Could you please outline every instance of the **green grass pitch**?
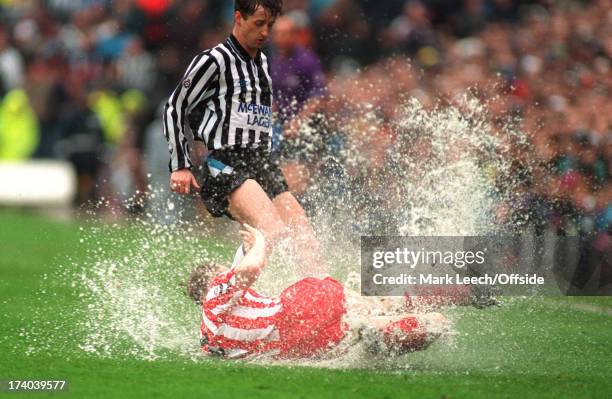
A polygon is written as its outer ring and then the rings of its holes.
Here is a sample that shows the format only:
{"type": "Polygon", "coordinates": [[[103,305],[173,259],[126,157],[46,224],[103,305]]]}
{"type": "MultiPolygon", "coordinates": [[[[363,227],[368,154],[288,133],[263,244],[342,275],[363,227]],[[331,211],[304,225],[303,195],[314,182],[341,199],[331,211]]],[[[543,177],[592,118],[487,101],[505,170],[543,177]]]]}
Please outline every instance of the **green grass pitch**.
{"type": "Polygon", "coordinates": [[[282,398],[478,398],[502,397],[513,398],[612,397],[612,298],[540,298],[507,300],[501,307],[487,309],[459,308],[448,311],[449,316],[456,318],[457,337],[452,347],[436,342],[425,351],[408,355],[405,359],[409,367],[386,370],[328,369],[304,367],[266,366],[227,361],[204,359],[196,361],[170,356],[154,361],[131,359],[101,358],[79,351],[77,343],[63,342],[60,350],[25,352],[39,344],[30,337],[19,336],[19,332],[34,325],[52,328],[59,323],[67,328],[78,320],[57,320],[57,314],[71,314],[62,310],[80,306],[78,296],[70,291],[80,289],[53,281],[53,272],[67,256],[78,259],[79,224],[60,223],[24,212],[0,210],[0,294],[2,335],[0,339],[0,380],[65,378],[70,381],[67,392],[47,393],[26,393],[4,392],[0,395],[8,397],[31,397],[118,398],[282,398]],[[41,287],[45,290],[44,300],[40,300],[41,287]]]}

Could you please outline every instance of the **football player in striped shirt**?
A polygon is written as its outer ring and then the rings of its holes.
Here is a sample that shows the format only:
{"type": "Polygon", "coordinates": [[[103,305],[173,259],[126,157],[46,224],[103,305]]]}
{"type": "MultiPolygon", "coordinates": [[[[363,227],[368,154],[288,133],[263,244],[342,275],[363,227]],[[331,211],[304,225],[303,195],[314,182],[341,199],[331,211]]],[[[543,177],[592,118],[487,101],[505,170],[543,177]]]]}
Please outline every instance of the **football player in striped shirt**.
{"type": "Polygon", "coordinates": [[[173,191],[186,195],[194,188],[198,190],[209,213],[215,217],[227,216],[241,223],[247,223],[262,230],[269,240],[271,250],[275,243],[290,237],[300,261],[297,266],[309,273],[317,271],[322,275],[320,246],[303,208],[289,190],[283,174],[277,162],[271,155],[273,87],[268,59],[262,49],[277,18],[282,12],[283,0],[235,0],[234,24],[232,32],[226,41],[197,55],[165,105],[164,118],[164,132],[170,151],[170,186],[173,191]],[[204,171],[203,183],[200,187],[192,171],[194,164],[191,158],[189,130],[195,140],[204,142],[208,151],[204,171]]]}
{"type": "MultiPolygon", "coordinates": [[[[319,278],[309,277],[301,280],[285,289],[278,298],[262,295],[251,288],[266,266],[265,240],[261,232],[244,224],[241,233],[244,250],[240,250],[234,264],[230,269],[214,264],[197,267],[191,274],[188,281],[188,294],[202,309],[201,336],[202,349],[207,353],[219,355],[226,358],[239,358],[256,355],[266,355],[278,358],[303,358],[322,355],[335,347],[353,331],[346,322],[347,310],[347,298],[343,286],[331,277],[319,278]]],[[[416,316],[375,317],[361,314],[360,326],[375,332],[386,349],[402,352],[423,349],[435,337],[416,316]]],[[[440,315],[435,315],[436,322],[444,324],[446,320],[440,315]]],[[[358,294],[352,294],[350,303],[354,303],[358,294]]]]}

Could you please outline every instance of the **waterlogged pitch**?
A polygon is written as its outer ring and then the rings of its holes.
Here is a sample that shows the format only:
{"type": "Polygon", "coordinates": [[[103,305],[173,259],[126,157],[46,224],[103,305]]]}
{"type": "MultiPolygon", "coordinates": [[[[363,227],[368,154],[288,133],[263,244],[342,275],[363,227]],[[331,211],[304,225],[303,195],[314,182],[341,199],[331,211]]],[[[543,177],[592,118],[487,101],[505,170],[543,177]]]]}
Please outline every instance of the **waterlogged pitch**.
{"type": "MultiPolygon", "coordinates": [[[[443,311],[454,323],[454,335],[435,342],[427,350],[391,359],[371,358],[356,352],[335,362],[283,363],[249,363],[203,358],[198,349],[198,311],[181,292],[180,282],[201,256],[229,260],[234,249],[205,234],[193,234],[193,241],[174,244],[145,239],[150,232],[131,226],[109,226],[54,222],[39,216],[4,210],[0,214],[0,290],[2,335],[0,339],[0,379],[5,387],[7,381],[40,380],[67,381],[59,397],[211,397],[220,398],[335,397],[401,398],[578,397],[607,398],[612,390],[612,300],[608,298],[507,298],[501,306],[481,310],[469,307],[460,307],[443,311]],[[176,252],[159,250],[176,246],[176,252]],[[102,258],[114,264],[100,265],[102,258]]],[[[8,397],[41,394],[6,392],[0,393],[8,397]]]]}

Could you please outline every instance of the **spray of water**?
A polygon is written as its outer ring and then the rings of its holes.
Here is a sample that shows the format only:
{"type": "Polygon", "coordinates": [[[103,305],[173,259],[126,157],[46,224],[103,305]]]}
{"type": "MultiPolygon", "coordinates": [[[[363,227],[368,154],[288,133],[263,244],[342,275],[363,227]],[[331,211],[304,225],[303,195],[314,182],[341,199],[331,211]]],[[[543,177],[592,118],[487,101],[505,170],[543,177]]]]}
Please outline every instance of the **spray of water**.
{"type": "Polygon", "coordinates": [[[203,222],[198,220],[186,223],[161,224],[149,213],[134,219],[128,228],[115,224],[105,227],[103,231],[96,227],[83,230],[83,241],[102,242],[87,254],[85,263],[74,264],[71,269],[74,274],[69,277],[72,285],[81,291],[81,301],[86,307],[85,316],[78,328],[82,329],[86,336],[78,346],[86,352],[102,356],[116,357],[131,356],[153,360],[169,352],[190,358],[197,356],[198,312],[184,294],[184,282],[192,267],[216,257],[208,251],[214,248],[214,244],[201,245],[210,235],[203,222]]]}

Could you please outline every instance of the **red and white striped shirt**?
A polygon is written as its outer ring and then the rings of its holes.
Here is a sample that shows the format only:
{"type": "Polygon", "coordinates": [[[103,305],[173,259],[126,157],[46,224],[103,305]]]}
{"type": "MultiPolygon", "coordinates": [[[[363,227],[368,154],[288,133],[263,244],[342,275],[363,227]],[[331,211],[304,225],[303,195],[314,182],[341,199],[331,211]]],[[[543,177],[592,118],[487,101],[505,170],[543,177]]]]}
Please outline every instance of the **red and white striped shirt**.
{"type": "Polygon", "coordinates": [[[241,290],[236,285],[235,271],[231,269],[216,276],[209,284],[207,296],[202,306],[202,314],[203,320],[201,326],[203,348],[207,353],[219,354],[229,358],[235,358],[258,354],[274,355],[279,353],[279,332],[276,324],[277,316],[282,308],[280,298],[268,297],[259,294],[252,289],[241,290]]]}

